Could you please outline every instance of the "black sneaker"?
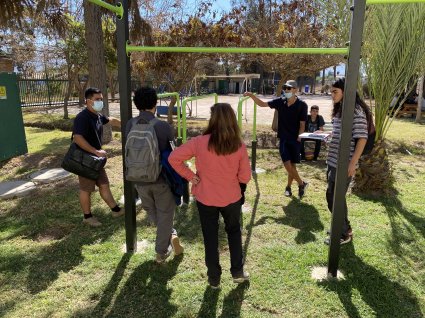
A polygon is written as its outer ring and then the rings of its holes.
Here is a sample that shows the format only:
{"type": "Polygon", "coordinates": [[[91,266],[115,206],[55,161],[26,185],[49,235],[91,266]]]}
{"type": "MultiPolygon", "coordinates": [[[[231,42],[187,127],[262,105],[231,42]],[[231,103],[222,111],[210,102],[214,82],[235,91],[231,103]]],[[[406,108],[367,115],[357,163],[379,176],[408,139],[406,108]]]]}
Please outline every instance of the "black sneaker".
{"type": "MultiPolygon", "coordinates": [[[[347,233],[347,235],[352,237],[353,236],[353,232],[351,228],[350,228],[347,233]]],[[[331,233],[330,230],[327,230],[326,233],[328,235],[332,234],[331,233]]]]}
{"type": "Polygon", "coordinates": [[[233,277],[233,282],[236,283],[242,283],[249,280],[250,276],[248,272],[243,271],[241,273],[234,276],[233,277]]]}
{"type": "Polygon", "coordinates": [[[291,197],[292,195],[291,187],[287,186],[285,189],[285,191],[284,195],[287,197],[291,197]]]}
{"type": "Polygon", "coordinates": [[[208,280],[209,286],[213,289],[219,289],[220,287],[220,278],[210,278],[209,276],[208,280]]]}
{"type": "Polygon", "coordinates": [[[299,199],[302,199],[305,194],[306,190],[308,186],[308,183],[303,181],[303,185],[299,186],[298,188],[299,188],[298,192],[299,196],[299,199]]]}

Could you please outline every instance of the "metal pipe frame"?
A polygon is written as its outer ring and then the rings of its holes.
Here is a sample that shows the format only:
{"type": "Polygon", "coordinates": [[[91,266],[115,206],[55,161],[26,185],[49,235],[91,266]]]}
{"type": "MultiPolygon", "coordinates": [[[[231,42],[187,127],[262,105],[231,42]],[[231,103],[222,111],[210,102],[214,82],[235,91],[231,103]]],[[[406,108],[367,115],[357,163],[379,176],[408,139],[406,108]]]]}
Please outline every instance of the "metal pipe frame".
{"type": "Polygon", "coordinates": [[[117,41],[118,73],[119,82],[120,106],[121,129],[123,169],[125,207],[126,249],[128,253],[135,253],[137,250],[137,235],[136,222],[135,195],[134,183],[125,180],[125,145],[127,138],[125,130],[127,121],[132,118],[131,89],[131,79],[130,60],[126,53],[125,48],[126,40],[129,36],[128,11],[128,5],[127,0],[121,0],[123,10],[121,19],[117,20],[117,29],[116,33],[117,41]]]}
{"type": "Polygon", "coordinates": [[[184,144],[187,140],[186,118],[186,107],[188,102],[191,101],[202,99],[203,99],[214,96],[214,102],[217,103],[218,101],[218,95],[215,93],[212,94],[196,96],[189,97],[184,99],[182,103],[182,128],[183,132],[182,137],[182,141],[184,144]]]}
{"type": "Polygon", "coordinates": [[[338,159],[334,192],[332,216],[330,242],[328,258],[328,275],[336,277],[338,268],[340,245],[340,241],[344,219],[344,215],[347,213],[345,204],[346,188],[346,184],[348,180],[348,169],[351,140],[357,87],[360,65],[360,58],[364,25],[366,5],[366,0],[355,0],[351,25],[350,40],[350,51],[346,67],[346,75],[341,119],[342,123],[340,141],[338,153],[338,159]]]}
{"type": "Polygon", "coordinates": [[[180,98],[180,94],[177,92],[173,92],[169,93],[165,93],[159,94],[158,95],[159,98],[174,97],[176,98],[177,110],[177,144],[181,143],[181,118],[180,113],[181,115],[180,98]]]}
{"type": "MultiPolygon", "coordinates": [[[[124,13],[124,5],[123,1],[121,2],[117,2],[115,6],[105,2],[101,0],[87,0],[90,2],[96,5],[100,6],[109,10],[115,13],[116,14],[118,19],[120,19],[123,17],[124,13]]],[[[125,10],[128,12],[128,5],[125,10]]]]}
{"type": "Polygon", "coordinates": [[[367,0],[366,4],[368,5],[385,4],[402,4],[419,3],[425,3],[425,0],[367,0]]]}
{"type": "Polygon", "coordinates": [[[127,44],[126,48],[128,55],[132,52],[161,52],[184,53],[236,53],[259,54],[323,54],[332,55],[334,54],[347,55],[350,49],[346,48],[249,48],[227,47],[170,47],[148,46],[134,46],[127,44]]]}

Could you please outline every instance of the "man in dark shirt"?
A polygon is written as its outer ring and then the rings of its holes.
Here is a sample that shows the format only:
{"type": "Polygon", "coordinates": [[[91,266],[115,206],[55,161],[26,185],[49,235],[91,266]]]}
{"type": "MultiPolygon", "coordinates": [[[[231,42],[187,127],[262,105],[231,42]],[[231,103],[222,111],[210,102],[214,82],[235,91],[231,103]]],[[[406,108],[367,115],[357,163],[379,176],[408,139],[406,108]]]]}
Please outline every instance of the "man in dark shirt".
{"type": "Polygon", "coordinates": [[[285,98],[281,97],[268,102],[264,102],[250,92],[245,92],[243,96],[248,96],[252,98],[256,104],[262,107],[269,107],[278,111],[278,137],[280,140],[279,150],[283,163],[288,175],[288,181],[285,190],[285,196],[292,196],[291,186],[294,179],[298,184],[298,194],[300,199],[304,196],[308,183],[301,179],[296,168],[296,164],[300,162],[300,148],[301,144],[299,136],[305,129],[305,123],[307,119],[307,104],[296,97],[296,94],[298,86],[296,80],[289,80],[284,84],[283,89],[285,93],[285,98]]]}
{"type": "MultiPolygon", "coordinates": [[[[319,113],[319,106],[313,105],[310,110],[310,114],[307,119],[305,130],[305,132],[313,133],[317,131],[323,131],[324,129],[325,122],[323,118],[319,113]]],[[[321,140],[305,138],[301,139],[301,160],[306,160],[305,151],[305,141],[315,142],[315,146],[313,160],[317,161],[320,152],[321,144],[321,140]]]]}
{"type": "MultiPolygon", "coordinates": [[[[118,119],[111,117],[107,117],[100,113],[103,108],[103,95],[99,89],[91,87],[85,91],[86,108],[79,113],[74,120],[73,133],[73,141],[82,149],[99,157],[107,157],[106,151],[102,149],[102,141],[103,125],[109,123],[113,126],[120,127],[122,123],[118,119]]],[[[83,223],[96,227],[102,225],[91,213],[91,194],[95,189],[95,185],[99,187],[99,192],[102,198],[111,209],[113,217],[118,217],[124,215],[124,209],[120,208],[114,199],[110,189],[108,177],[103,167],[97,180],[93,180],[79,176],[79,188],[80,186],[79,196],[80,204],[84,214],[83,223]]]]}
{"type": "MultiPolygon", "coordinates": [[[[175,255],[183,254],[183,248],[180,244],[180,241],[176,231],[173,227],[173,222],[176,205],[173,193],[161,174],[155,182],[139,182],[135,184],[136,189],[142,202],[142,208],[146,211],[151,222],[157,227],[155,248],[156,254],[156,262],[160,264],[165,262],[173,249],[175,255]]],[[[126,126],[126,137],[134,124],[141,120],[147,123],[155,118],[157,99],[156,91],[152,88],[147,87],[143,87],[136,90],[133,101],[140,113],[138,116],[129,120],[126,126]]],[[[171,126],[166,122],[158,120],[154,125],[154,129],[158,140],[158,145],[160,153],[170,148],[170,142],[174,142],[174,134],[171,126]]]]}

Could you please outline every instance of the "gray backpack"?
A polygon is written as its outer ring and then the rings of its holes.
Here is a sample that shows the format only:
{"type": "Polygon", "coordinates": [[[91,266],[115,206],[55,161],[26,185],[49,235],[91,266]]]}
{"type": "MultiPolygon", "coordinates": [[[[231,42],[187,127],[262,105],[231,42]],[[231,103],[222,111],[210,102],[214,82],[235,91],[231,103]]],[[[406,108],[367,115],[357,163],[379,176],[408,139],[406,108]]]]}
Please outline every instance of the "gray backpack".
{"type": "Polygon", "coordinates": [[[154,126],[159,120],[154,118],[148,122],[142,119],[140,119],[133,124],[128,134],[125,149],[125,162],[126,166],[125,175],[126,180],[137,182],[156,182],[161,172],[160,159],[160,153],[156,134],[154,126]]]}

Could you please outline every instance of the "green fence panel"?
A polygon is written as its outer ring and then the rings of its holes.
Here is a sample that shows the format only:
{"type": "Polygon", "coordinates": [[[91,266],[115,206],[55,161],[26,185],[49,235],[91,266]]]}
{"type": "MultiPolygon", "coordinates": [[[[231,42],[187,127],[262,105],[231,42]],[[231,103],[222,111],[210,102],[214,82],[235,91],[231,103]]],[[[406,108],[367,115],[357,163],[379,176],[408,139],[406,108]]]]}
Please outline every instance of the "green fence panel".
{"type": "Polygon", "coordinates": [[[20,105],[20,100],[17,82],[17,78],[15,74],[5,73],[0,73],[0,161],[2,161],[28,152],[23,121],[22,113],[20,105]]]}

